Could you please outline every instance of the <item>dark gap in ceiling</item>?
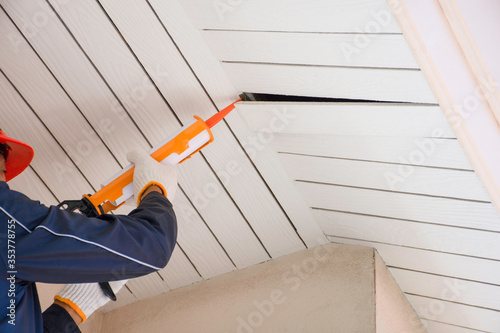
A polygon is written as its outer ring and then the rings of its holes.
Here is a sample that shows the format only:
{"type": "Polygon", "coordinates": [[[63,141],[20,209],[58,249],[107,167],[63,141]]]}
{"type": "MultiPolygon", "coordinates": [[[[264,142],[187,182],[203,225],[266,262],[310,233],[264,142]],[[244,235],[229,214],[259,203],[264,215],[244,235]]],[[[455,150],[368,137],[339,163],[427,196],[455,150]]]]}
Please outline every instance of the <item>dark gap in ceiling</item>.
{"type": "Polygon", "coordinates": [[[305,96],[285,95],[271,94],[255,93],[251,93],[245,92],[240,95],[243,101],[254,101],[277,102],[321,102],[352,103],[397,103],[399,102],[383,101],[370,100],[354,99],[336,98],[316,97],[305,96]]]}

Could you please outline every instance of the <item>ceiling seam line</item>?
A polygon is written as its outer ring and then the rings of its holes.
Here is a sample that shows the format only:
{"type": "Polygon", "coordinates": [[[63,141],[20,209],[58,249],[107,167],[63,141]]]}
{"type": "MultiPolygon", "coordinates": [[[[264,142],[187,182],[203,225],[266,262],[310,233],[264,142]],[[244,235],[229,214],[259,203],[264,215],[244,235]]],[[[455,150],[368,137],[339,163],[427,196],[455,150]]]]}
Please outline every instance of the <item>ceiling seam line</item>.
{"type": "Polygon", "coordinates": [[[316,155],[300,153],[289,152],[285,151],[278,151],[278,154],[288,155],[292,155],[310,157],[344,160],[362,162],[372,163],[385,164],[401,166],[408,166],[426,168],[433,169],[448,170],[457,171],[470,172],[475,173],[475,171],[470,169],[451,168],[447,167],[442,167],[425,165],[409,164],[405,164],[393,162],[389,162],[376,160],[369,160],[350,158],[338,157],[334,156],[316,155]]]}
{"type": "Polygon", "coordinates": [[[179,248],[183,253],[186,257],[189,262],[190,262],[194,269],[200,277],[201,278],[204,280],[205,279],[199,271],[195,264],[194,264],[190,258],[179,243],[178,240],[176,243],[179,248]]]}
{"type": "Polygon", "coordinates": [[[239,32],[262,33],[273,33],[296,34],[311,34],[334,35],[394,35],[403,36],[403,33],[399,32],[372,33],[370,32],[338,32],[304,31],[295,31],[289,30],[291,31],[269,30],[256,30],[248,29],[250,30],[236,29],[232,29],[210,28],[202,28],[201,31],[227,32],[239,32]]]}
{"type": "Polygon", "coordinates": [[[465,303],[449,300],[443,299],[436,297],[419,294],[408,292],[403,292],[408,295],[409,295],[422,297],[436,300],[441,301],[452,303],[454,304],[467,306],[491,311],[498,312],[500,313],[500,311],[499,309],[489,308],[484,306],[480,306],[471,304],[465,303]]]}
{"type": "Polygon", "coordinates": [[[412,272],[426,274],[439,277],[455,279],[470,282],[489,285],[495,287],[500,287],[500,284],[497,284],[475,280],[453,276],[446,275],[423,271],[407,268],[396,266],[388,264],[387,267],[396,269],[401,270],[409,271],[412,272]]]}
{"type": "Polygon", "coordinates": [[[137,299],[136,295],[135,295],[129,287],[125,284],[126,285],[124,285],[127,290],[132,294],[135,299],[137,299]]]}
{"type": "Polygon", "coordinates": [[[296,182],[320,185],[330,186],[334,186],[348,188],[364,190],[376,191],[396,194],[413,195],[421,197],[440,199],[444,199],[476,203],[487,204],[491,204],[491,201],[487,201],[471,199],[467,199],[455,197],[440,196],[436,195],[425,194],[410,192],[406,192],[390,190],[373,188],[363,187],[351,185],[338,184],[332,183],[313,181],[309,180],[295,179],[296,182]]]}
{"type": "Polygon", "coordinates": [[[464,254],[453,252],[443,251],[412,246],[396,244],[379,241],[363,239],[358,238],[335,235],[325,234],[329,238],[337,238],[358,241],[368,243],[373,243],[391,246],[395,246],[400,247],[412,249],[437,253],[459,256],[470,258],[496,262],[500,262],[500,259],[495,259],[477,256],[464,254]]]}
{"type": "Polygon", "coordinates": [[[43,179],[32,165],[30,163],[29,167],[35,174],[44,185],[47,189],[52,195],[57,202],[61,202],[60,200],[52,190],[43,179]]]}
{"type": "Polygon", "coordinates": [[[490,332],[468,327],[459,325],[452,324],[447,322],[444,322],[433,319],[421,318],[421,319],[447,325],[457,327],[463,328],[477,332],[482,333],[491,333],[491,330],[490,332]]]}
{"type": "MultiPolygon", "coordinates": [[[[284,66],[295,67],[304,67],[327,68],[331,68],[354,69],[379,70],[402,71],[421,72],[421,68],[399,68],[381,67],[359,66],[353,66],[331,65],[304,64],[288,63],[262,62],[248,61],[234,61],[220,60],[220,62],[230,64],[243,64],[254,65],[275,66],[286,67],[284,66]]],[[[412,102],[393,101],[399,103],[410,103],[412,102]]],[[[389,103],[392,101],[381,101],[384,102],[389,103]]]]}
{"type": "Polygon", "coordinates": [[[500,233],[500,231],[491,230],[474,228],[454,225],[444,224],[433,222],[413,220],[409,219],[387,216],[376,215],[372,214],[355,212],[338,210],[326,208],[316,207],[311,207],[312,210],[316,210],[336,212],[348,214],[379,218],[388,219],[404,222],[418,223],[437,226],[469,230],[496,234],[500,233]]]}
{"type": "Polygon", "coordinates": [[[155,272],[162,281],[166,283],[165,284],[170,288],[168,289],[171,289],[168,285],[163,277],[159,272],[160,271],[157,271],[155,272]]]}

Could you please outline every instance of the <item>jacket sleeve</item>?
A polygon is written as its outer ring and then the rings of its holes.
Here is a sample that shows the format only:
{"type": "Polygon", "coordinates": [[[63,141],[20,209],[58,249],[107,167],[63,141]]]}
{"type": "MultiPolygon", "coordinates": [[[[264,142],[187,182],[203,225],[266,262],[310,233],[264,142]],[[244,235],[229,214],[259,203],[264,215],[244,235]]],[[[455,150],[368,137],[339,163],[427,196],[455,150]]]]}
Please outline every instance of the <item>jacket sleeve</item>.
{"type": "Polygon", "coordinates": [[[26,197],[19,192],[9,191],[16,194],[9,200],[11,213],[7,212],[10,217],[15,219],[18,224],[17,231],[22,235],[17,239],[16,254],[16,264],[17,276],[20,280],[53,283],[71,283],[112,281],[132,278],[144,275],[163,268],[169,260],[176,243],[177,227],[175,215],[170,201],[160,194],[155,192],[150,193],[141,201],[140,205],[127,216],[107,214],[96,218],[89,218],[80,214],[61,210],[56,207],[47,207],[26,197]]]}

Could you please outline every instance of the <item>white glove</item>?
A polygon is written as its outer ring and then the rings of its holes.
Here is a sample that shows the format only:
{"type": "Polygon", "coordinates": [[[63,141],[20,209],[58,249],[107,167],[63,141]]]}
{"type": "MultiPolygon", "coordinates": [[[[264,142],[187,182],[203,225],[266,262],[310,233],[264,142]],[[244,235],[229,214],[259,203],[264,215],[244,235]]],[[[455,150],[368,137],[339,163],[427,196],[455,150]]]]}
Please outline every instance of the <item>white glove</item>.
{"type": "MultiPolygon", "coordinates": [[[[107,303],[110,300],[102,291],[98,283],[83,283],[81,284],[69,284],[62,288],[56,295],[54,299],[69,305],[73,309],[75,310],[82,319],[82,323],[96,310],[107,303]]],[[[123,280],[119,281],[114,281],[109,283],[115,294],[125,285],[128,280],[123,280]]]]}
{"type": "Polygon", "coordinates": [[[135,164],[134,178],[133,182],[134,190],[134,195],[137,199],[137,206],[139,203],[143,193],[150,185],[158,185],[162,190],[164,195],[172,201],[174,199],[177,188],[177,169],[172,166],[159,163],[146,153],[141,151],[136,150],[128,153],[127,158],[129,162],[135,164]]]}

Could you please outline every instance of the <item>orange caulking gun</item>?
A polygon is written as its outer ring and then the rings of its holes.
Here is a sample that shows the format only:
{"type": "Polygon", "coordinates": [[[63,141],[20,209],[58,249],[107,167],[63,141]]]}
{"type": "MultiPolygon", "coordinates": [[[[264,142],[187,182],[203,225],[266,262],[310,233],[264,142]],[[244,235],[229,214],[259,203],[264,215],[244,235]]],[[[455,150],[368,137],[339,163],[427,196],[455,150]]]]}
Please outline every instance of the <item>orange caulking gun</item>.
{"type": "MultiPolygon", "coordinates": [[[[175,165],[184,161],[213,141],[213,136],[210,129],[227,115],[231,111],[236,107],[234,105],[242,99],[240,99],[205,121],[199,117],[194,115],[194,120],[180,129],[148,152],[157,161],[164,164],[175,165]]],[[[133,181],[134,165],[130,164],[104,184],[102,188],[93,195],[84,195],[81,200],[67,200],[62,202],[57,206],[70,211],[78,210],[83,214],[89,217],[95,217],[109,212],[119,207],[134,194],[133,187],[133,181]]],[[[112,300],[116,302],[116,296],[113,291],[108,282],[99,282],[99,286],[105,295],[112,300]]]]}
{"type": "MultiPolygon", "coordinates": [[[[175,165],[184,161],[213,141],[213,136],[210,129],[227,115],[231,111],[235,108],[235,104],[241,100],[239,100],[217,113],[206,121],[203,121],[199,116],[194,116],[194,120],[180,129],[148,152],[154,159],[163,164],[175,165]]],[[[103,187],[93,195],[84,195],[81,200],[67,200],[60,203],[59,206],[67,210],[73,211],[78,209],[84,215],[91,217],[99,216],[117,208],[121,205],[134,194],[133,187],[133,181],[134,165],[130,164],[109,180],[103,184],[103,187]]]]}

